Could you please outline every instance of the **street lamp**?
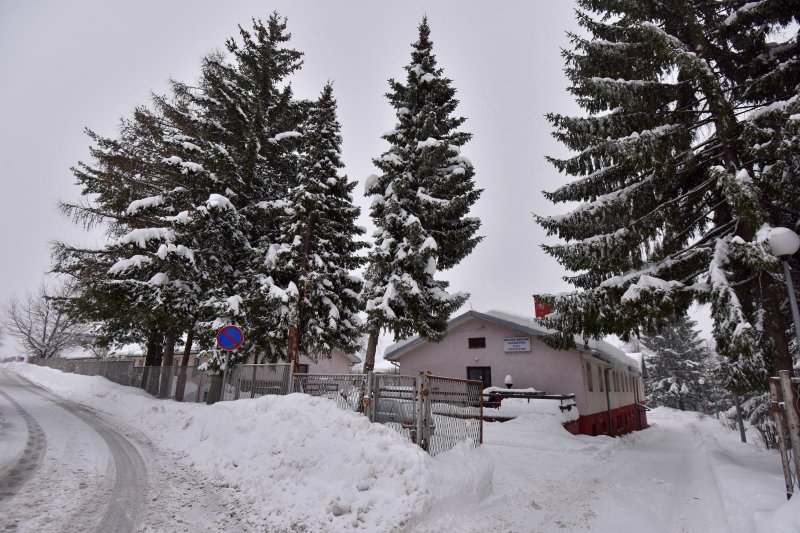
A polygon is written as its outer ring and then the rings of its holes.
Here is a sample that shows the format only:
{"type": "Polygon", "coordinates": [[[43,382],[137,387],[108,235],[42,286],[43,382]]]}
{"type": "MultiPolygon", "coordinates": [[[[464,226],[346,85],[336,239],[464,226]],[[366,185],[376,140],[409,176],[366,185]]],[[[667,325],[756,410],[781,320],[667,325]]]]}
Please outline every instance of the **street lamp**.
{"type": "Polygon", "coordinates": [[[793,255],[800,249],[800,238],[795,232],[788,228],[782,227],[777,227],[770,230],[767,237],[767,240],[772,254],[780,259],[783,263],[784,275],[788,293],[797,342],[800,343],[800,318],[788,260],[793,255]]]}

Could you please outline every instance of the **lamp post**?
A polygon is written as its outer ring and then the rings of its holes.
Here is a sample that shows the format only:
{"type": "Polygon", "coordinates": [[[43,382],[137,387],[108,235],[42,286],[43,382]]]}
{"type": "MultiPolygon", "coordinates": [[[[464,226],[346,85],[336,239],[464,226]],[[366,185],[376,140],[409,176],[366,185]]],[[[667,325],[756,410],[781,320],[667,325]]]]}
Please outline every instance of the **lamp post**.
{"type": "Polygon", "coordinates": [[[788,260],[793,255],[800,249],[800,238],[795,232],[788,228],[782,227],[777,227],[770,230],[767,238],[771,253],[782,261],[783,265],[784,274],[794,325],[796,338],[796,342],[800,343],[800,318],[788,260]]]}

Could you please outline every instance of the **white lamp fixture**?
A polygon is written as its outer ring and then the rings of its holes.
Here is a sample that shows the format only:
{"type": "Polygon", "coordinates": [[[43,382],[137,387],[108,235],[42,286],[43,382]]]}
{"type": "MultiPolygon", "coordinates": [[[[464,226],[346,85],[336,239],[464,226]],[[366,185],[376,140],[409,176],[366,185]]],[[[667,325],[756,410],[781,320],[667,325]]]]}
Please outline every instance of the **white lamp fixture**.
{"type": "Polygon", "coordinates": [[[772,254],[777,257],[781,258],[793,255],[800,249],[800,238],[795,232],[788,228],[782,227],[777,227],[770,230],[768,234],[767,240],[772,254]]]}

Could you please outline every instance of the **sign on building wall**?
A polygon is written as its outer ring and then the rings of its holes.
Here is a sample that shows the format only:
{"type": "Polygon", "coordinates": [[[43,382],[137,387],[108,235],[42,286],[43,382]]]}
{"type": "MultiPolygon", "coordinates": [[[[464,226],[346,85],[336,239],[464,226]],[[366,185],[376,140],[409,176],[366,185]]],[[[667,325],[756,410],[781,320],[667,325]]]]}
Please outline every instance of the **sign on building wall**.
{"type": "Polygon", "coordinates": [[[504,338],[504,352],[531,352],[530,341],[530,336],[521,336],[519,337],[508,337],[504,338]]]}

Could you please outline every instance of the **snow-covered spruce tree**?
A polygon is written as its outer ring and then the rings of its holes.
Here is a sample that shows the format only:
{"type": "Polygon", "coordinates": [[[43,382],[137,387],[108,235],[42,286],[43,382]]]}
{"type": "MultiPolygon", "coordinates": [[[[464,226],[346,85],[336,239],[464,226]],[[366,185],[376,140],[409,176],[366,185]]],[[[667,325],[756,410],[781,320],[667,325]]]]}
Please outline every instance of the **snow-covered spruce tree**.
{"type": "Polygon", "coordinates": [[[654,331],[683,314],[693,301],[711,302],[717,348],[726,360],[722,368],[726,386],[741,390],[765,388],[767,375],[793,366],[787,346],[789,318],[780,304],[786,296],[776,261],[769,253],[764,239],[771,226],[794,226],[800,212],[797,166],[797,123],[790,118],[800,110],[797,93],[800,70],[797,36],[781,33],[798,14],[796,1],[765,0],[757,3],[686,0],[623,2],[612,0],[580,0],[579,22],[589,36],[571,35],[573,48],[564,52],[572,92],[589,116],[548,115],[558,139],[576,154],[565,159],[549,158],[558,170],[578,179],[545,195],[553,202],[584,202],[566,215],[537,218],[547,232],[568,242],[543,247],[573,274],[567,278],[579,291],[549,298],[558,311],[542,322],[565,334],[549,340],[556,345],[570,345],[572,332],[593,338],[614,332],[626,338],[632,331],[654,331]]]}
{"type": "Polygon", "coordinates": [[[280,221],[284,215],[283,206],[290,189],[295,185],[298,173],[299,127],[303,120],[308,103],[294,100],[288,77],[302,66],[302,53],[286,45],[292,36],[286,30],[286,20],[273,12],[266,24],[254,20],[252,33],[240,28],[240,40],[228,40],[227,48],[235,66],[232,79],[216,86],[210,93],[213,98],[232,103],[226,112],[237,111],[247,122],[242,149],[234,149],[240,183],[231,189],[242,198],[234,199],[248,222],[247,236],[252,252],[251,264],[242,274],[246,282],[241,292],[247,317],[246,347],[240,353],[271,360],[285,353],[285,344],[278,343],[282,338],[280,304],[271,273],[263,269],[263,261],[271,245],[280,241],[280,221]],[[232,87],[243,96],[243,100],[225,94],[232,87]]]}
{"type": "Polygon", "coordinates": [[[292,188],[285,203],[280,235],[282,244],[273,244],[268,252],[265,264],[268,272],[272,271],[277,290],[285,294],[283,319],[287,338],[287,359],[297,367],[301,352],[312,358],[329,357],[333,347],[349,353],[356,352],[360,338],[360,300],[361,280],[351,273],[364,262],[356,253],[367,244],[355,239],[365,231],[355,223],[361,210],[352,203],[352,191],[356,184],[339,173],[342,168],[340,124],[337,119],[332,87],[329,83],[324,88],[319,99],[311,106],[308,118],[303,126],[297,185],[292,188]]]}
{"type": "Polygon", "coordinates": [[[161,164],[155,140],[161,134],[157,119],[146,108],[138,108],[132,118],[121,121],[119,138],[111,139],[87,132],[94,143],[90,150],[92,163],[80,163],[72,171],[81,187],[82,199],[74,204],[62,203],[62,212],[87,227],[104,227],[112,245],[95,249],[79,248],[60,243],[54,248],[54,270],[72,276],[76,281],[77,295],[69,301],[69,312],[84,321],[98,324],[98,342],[106,345],[141,341],[147,337],[147,364],[155,364],[161,361],[165,328],[156,314],[151,312],[150,303],[134,288],[110,282],[112,266],[127,259],[133,265],[142,257],[126,248],[113,246],[114,242],[133,231],[143,232],[158,226],[151,234],[166,229],[166,222],[159,220],[155,205],[146,206],[137,203],[137,199],[156,195],[174,186],[162,179],[158,168],[161,164]]]}
{"type": "Polygon", "coordinates": [[[705,365],[709,357],[709,353],[704,341],[698,337],[695,321],[684,317],[674,323],[664,327],[659,333],[641,338],[641,344],[647,370],[646,393],[648,404],[652,406],[664,406],[682,410],[704,411],[707,403],[706,393],[709,379],[709,372],[705,365]]]}
{"type": "MultiPolygon", "coordinates": [[[[231,63],[219,53],[206,57],[198,87],[173,82],[171,97],[154,97],[155,110],[138,109],[118,140],[94,138],[98,146],[91,152],[96,164],[80,166],[76,173],[87,201],[64,209],[85,222],[108,221],[112,239],[104,250],[82,251],[81,255],[100,259],[86,278],[96,289],[84,292],[97,297],[93,303],[82,309],[120,309],[123,316],[141,316],[150,331],[169,335],[177,319],[188,332],[186,358],[196,329],[202,344],[210,345],[215,327],[234,321],[248,327],[248,346],[237,353],[240,360],[258,351],[257,325],[267,321],[274,328],[276,316],[261,317],[261,309],[274,309],[255,273],[263,255],[254,250],[278,238],[269,207],[286,188],[296,170],[292,132],[286,135],[286,128],[300,123],[302,105],[291,100],[291,88],[281,80],[299,66],[299,52],[281,47],[287,39],[284,20],[274,13],[266,25],[254,20],[252,34],[240,28],[242,44],[228,41],[231,63]],[[102,305],[105,291],[116,295],[113,305],[102,305]]],[[[61,246],[59,263],[84,264],[75,257],[80,251],[61,246]]],[[[159,346],[158,333],[148,336],[148,346],[159,346]]],[[[113,328],[126,325],[107,316],[105,322],[113,328]]],[[[220,361],[212,360],[208,368],[218,372],[220,361]]]]}
{"type": "Polygon", "coordinates": [[[471,138],[470,134],[457,130],[466,119],[453,115],[458,103],[452,83],[437,65],[433,52],[428,22],[425,17],[419,27],[419,38],[413,45],[411,62],[406,68],[406,84],[390,79],[390,91],[387,96],[396,113],[398,123],[394,129],[383,136],[391,147],[373,162],[382,172],[369,178],[365,190],[372,197],[371,216],[376,226],[374,247],[370,253],[363,294],[366,307],[369,338],[364,370],[373,370],[378,335],[383,328],[402,338],[418,333],[428,339],[437,340],[443,336],[449,316],[463,304],[467,297],[464,293],[447,293],[448,282],[435,279],[436,271],[452,268],[471,252],[482,238],[475,235],[480,226],[480,220],[466,216],[482,191],[474,186],[474,171],[471,162],[460,154],[460,148],[471,138]]]}

